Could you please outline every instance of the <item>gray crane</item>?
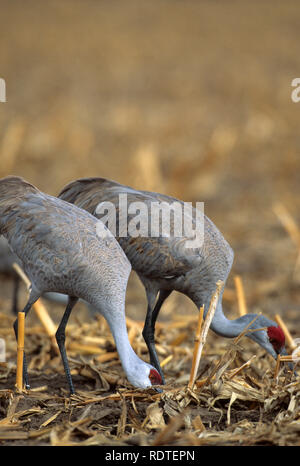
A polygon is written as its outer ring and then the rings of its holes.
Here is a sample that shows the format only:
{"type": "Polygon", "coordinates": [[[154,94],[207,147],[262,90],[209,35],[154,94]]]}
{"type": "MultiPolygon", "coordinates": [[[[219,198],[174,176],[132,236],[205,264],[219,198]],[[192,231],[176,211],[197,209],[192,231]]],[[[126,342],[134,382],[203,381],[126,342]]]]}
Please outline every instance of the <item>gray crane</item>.
{"type": "MultiPolygon", "coordinates": [[[[68,295],[68,303],[56,334],[57,343],[59,347],[70,392],[75,393],[65,348],[65,329],[72,309],[80,297],[97,309],[106,319],[110,327],[123,368],[129,381],[136,387],[143,388],[161,384],[162,380],[157,370],[136,355],[129,342],[126,328],[125,313],[125,294],[131,266],[123,251],[114,237],[104,224],[85,211],[58,198],[45,194],[20,177],[10,176],[0,180],[0,233],[6,237],[12,249],[19,259],[25,272],[31,281],[31,289],[28,301],[23,311],[26,316],[32,305],[45,292],[56,292],[68,295]]],[[[28,387],[26,359],[24,357],[24,380],[28,387]]],[[[17,336],[17,319],[14,324],[14,329],[17,336]]]]}
{"type": "MultiPolygon", "coordinates": [[[[186,247],[186,242],[191,238],[184,235],[180,237],[174,235],[163,236],[160,229],[160,233],[156,238],[149,235],[125,236],[122,231],[115,231],[116,237],[145,288],[148,303],[143,335],[148,348],[151,363],[163,376],[155,346],[154,336],[156,319],[163,303],[174,289],[186,295],[194,302],[198,309],[204,304],[206,316],[212,294],[215,290],[217,280],[221,280],[225,283],[232,266],[234,254],[231,248],[220,232],[210,219],[204,215],[204,241],[200,247],[186,247]]],[[[151,204],[155,202],[180,203],[183,207],[183,201],[159,193],[144,191],[139,191],[132,188],[104,178],[85,178],[73,181],[64,187],[58,197],[88,211],[95,216],[103,219],[103,212],[99,213],[99,207],[104,202],[111,202],[115,207],[117,226],[120,219],[120,195],[126,195],[127,206],[134,202],[141,202],[147,206],[144,221],[151,225],[151,204]]],[[[282,329],[273,321],[262,315],[248,314],[234,320],[230,320],[224,315],[222,307],[222,292],[210,327],[216,334],[230,338],[238,336],[252,320],[257,317],[248,330],[263,328],[265,329],[245,334],[250,338],[255,341],[276,358],[278,353],[285,354],[285,339],[282,329]]],[[[127,225],[135,217],[127,210],[127,225]]],[[[113,221],[109,222],[109,214],[105,220],[114,225],[113,221]]],[[[141,213],[138,218],[142,221],[143,217],[141,213]]]]}

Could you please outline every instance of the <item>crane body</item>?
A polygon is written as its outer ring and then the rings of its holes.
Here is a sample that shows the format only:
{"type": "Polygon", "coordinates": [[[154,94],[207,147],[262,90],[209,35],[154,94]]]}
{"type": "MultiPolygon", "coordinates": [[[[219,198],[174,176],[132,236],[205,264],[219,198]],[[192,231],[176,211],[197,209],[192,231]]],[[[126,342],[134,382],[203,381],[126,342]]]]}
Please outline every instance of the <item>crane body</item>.
{"type": "MultiPolygon", "coordinates": [[[[124,235],[122,230],[116,230],[116,238],[123,249],[131,264],[133,269],[139,277],[145,288],[147,299],[147,310],[143,334],[150,356],[150,361],[160,372],[163,377],[155,347],[154,335],[156,319],[165,300],[174,290],[186,295],[194,302],[198,309],[204,304],[204,316],[208,310],[211,297],[216,287],[216,283],[219,279],[225,283],[232,266],[234,255],[233,250],[215,225],[207,216],[203,215],[203,226],[204,234],[202,244],[196,247],[187,247],[191,239],[189,235],[176,236],[174,224],[175,218],[171,219],[171,233],[168,237],[161,233],[157,236],[145,235],[124,235]]],[[[141,209],[139,216],[139,221],[148,226],[148,233],[150,232],[152,204],[157,202],[173,204],[175,202],[182,206],[184,202],[178,199],[160,193],[138,190],[104,178],[82,178],[74,181],[65,186],[59,194],[59,198],[74,204],[100,219],[101,203],[111,203],[115,206],[116,220],[107,218],[108,224],[115,225],[120,223],[120,215],[125,216],[120,210],[120,196],[126,195],[127,204],[140,203],[141,209]],[[142,209],[143,204],[148,208],[142,209]]],[[[276,359],[278,352],[285,353],[284,342],[284,335],[280,327],[270,319],[261,315],[256,318],[249,330],[266,328],[255,332],[248,332],[247,336],[262,346],[276,359]]],[[[256,314],[248,314],[232,321],[225,316],[222,306],[222,290],[214,317],[210,327],[214,332],[225,337],[231,338],[239,335],[254,318],[256,314]]],[[[127,225],[133,220],[133,215],[128,208],[127,225]]],[[[193,215],[193,224],[196,228],[195,221],[196,215],[193,215]]]]}
{"type": "MultiPolygon", "coordinates": [[[[11,248],[18,258],[32,285],[28,302],[24,309],[26,315],[34,302],[45,292],[56,292],[66,294],[69,298],[66,310],[58,329],[56,336],[71,393],[74,389],[70,373],[64,345],[66,324],[73,308],[79,298],[83,299],[89,303],[104,316],[110,326],[123,367],[130,382],[137,387],[144,388],[161,382],[160,376],[152,366],[139,359],[130,345],[127,334],[125,318],[125,295],[131,266],[123,251],[109,230],[100,222],[103,235],[97,235],[98,220],[87,212],[62,200],[44,193],[20,177],[7,177],[0,180],[0,232],[8,241],[11,248]]],[[[24,366],[25,371],[24,376],[27,380],[26,362],[24,366]]],[[[17,334],[17,320],[14,327],[17,334]]]]}

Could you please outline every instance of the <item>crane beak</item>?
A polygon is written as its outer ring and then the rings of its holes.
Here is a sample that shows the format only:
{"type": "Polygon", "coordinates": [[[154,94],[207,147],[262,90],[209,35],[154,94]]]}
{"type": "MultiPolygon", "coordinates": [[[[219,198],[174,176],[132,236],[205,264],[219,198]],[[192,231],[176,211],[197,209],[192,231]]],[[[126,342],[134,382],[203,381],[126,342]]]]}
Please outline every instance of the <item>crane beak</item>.
{"type": "Polygon", "coordinates": [[[152,388],[158,393],[163,393],[163,389],[159,388],[161,387],[155,386],[150,387],[152,388]]]}

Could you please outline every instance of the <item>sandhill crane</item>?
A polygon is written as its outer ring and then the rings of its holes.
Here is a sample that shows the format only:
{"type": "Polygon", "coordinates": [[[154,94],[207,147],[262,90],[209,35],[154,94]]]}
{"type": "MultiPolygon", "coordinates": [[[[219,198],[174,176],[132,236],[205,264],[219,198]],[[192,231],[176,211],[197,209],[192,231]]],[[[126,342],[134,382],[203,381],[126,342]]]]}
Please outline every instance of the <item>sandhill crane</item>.
{"type": "MultiPolygon", "coordinates": [[[[69,298],[67,306],[57,331],[56,336],[62,359],[70,393],[74,393],[74,388],[69,368],[65,347],[65,328],[72,310],[78,299],[82,298],[95,307],[106,319],[111,330],[122,365],[129,381],[136,387],[143,388],[161,384],[162,380],[157,370],[137,356],[129,343],[125,319],[125,294],[131,267],[129,262],[120,246],[108,229],[92,215],[62,200],[43,193],[20,177],[9,176],[0,180],[0,233],[6,237],[12,249],[19,259],[32,285],[28,301],[23,311],[27,314],[34,302],[47,290],[66,294],[69,298]]],[[[24,384],[28,385],[26,361],[24,359],[24,384]]],[[[13,327],[17,335],[17,319],[13,327]]]]}
{"type": "MultiPolygon", "coordinates": [[[[163,377],[155,347],[154,337],[155,323],[160,310],[163,303],[174,289],[188,296],[199,309],[204,304],[206,313],[208,309],[210,300],[218,279],[225,283],[231,268],[234,255],[231,248],[220,232],[210,219],[204,215],[204,241],[201,247],[195,248],[186,248],[187,237],[178,237],[174,236],[164,237],[161,233],[158,237],[144,236],[123,236],[116,232],[116,237],[145,288],[148,302],[147,312],[143,331],[143,335],[149,351],[151,364],[156,367],[163,377]]],[[[169,203],[178,202],[183,206],[183,201],[162,194],[145,191],[139,191],[104,178],[86,178],[74,181],[65,186],[58,197],[85,209],[98,218],[104,218],[99,213],[99,206],[104,202],[110,202],[115,204],[118,224],[120,212],[120,194],[126,194],[128,207],[132,202],[140,201],[148,207],[146,214],[149,226],[151,222],[151,202],[165,202],[169,203]]],[[[247,333],[248,337],[255,341],[276,358],[278,353],[285,354],[285,339],[282,329],[273,321],[262,315],[258,315],[255,322],[248,328],[252,330],[262,328],[266,329],[247,333]]],[[[248,314],[234,320],[230,320],[223,314],[221,293],[216,311],[210,327],[216,334],[230,338],[238,336],[256,316],[256,314],[248,314]]],[[[133,218],[128,209],[127,224],[133,218]]]]}

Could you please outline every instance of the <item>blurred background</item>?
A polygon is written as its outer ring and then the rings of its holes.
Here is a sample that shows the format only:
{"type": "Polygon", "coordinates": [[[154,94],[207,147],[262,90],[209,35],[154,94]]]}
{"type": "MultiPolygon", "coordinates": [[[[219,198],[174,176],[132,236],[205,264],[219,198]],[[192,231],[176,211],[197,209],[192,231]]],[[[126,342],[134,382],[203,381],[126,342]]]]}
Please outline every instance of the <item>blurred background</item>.
{"type": "MultiPolygon", "coordinates": [[[[79,177],[92,176],[106,177],[137,188],[159,191],[189,201],[204,201],[206,213],[222,232],[235,251],[235,259],[224,298],[224,307],[229,318],[238,317],[233,278],[236,273],[242,276],[249,311],[260,310],[270,316],[277,312],[283,316],[296,337],[300,321],[299,275],[297,261],[300,242],[300,190],[299,133],[300,105],[291,101],[291,81],[300,74],[299,36],[300,24],[299,3],[295,0],[277,1],[255,0],[246,2],[209,0],[199,1],[185,0],[130,1],[60,0],[42,1],[1,0],[0,57],[0,77],[6,80],[7,103],[0,103],[0,177],[12,174],[21,175],[47,193],[56,195],[66,183],[79,177]]],[[[143,288],[132,275],[127,298],[129,315],[144,317],[146,303],[143,288]]],[[[167,318],[169,312],[195,309],[187,298],[174,294],[166,303],[160,318],[167,318]]],[[[3,273],[0,284],[0,310],[10,310],[12,283],[3,273]]]]}

